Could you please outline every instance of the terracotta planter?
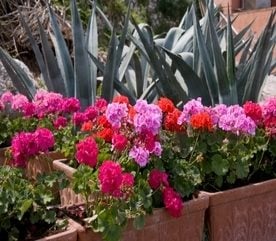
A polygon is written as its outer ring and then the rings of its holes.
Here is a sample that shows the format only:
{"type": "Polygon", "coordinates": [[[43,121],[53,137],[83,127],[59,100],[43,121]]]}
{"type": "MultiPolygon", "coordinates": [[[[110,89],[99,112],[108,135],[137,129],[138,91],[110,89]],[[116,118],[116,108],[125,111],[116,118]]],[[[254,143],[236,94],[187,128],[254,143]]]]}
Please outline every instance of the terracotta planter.
{"type": "Polygon", "coordinates": [[[0,166],[4,165],[7,161],[7,158],[5,157],[5,153],[8,148],[9,147],[3,147],[5,148],[0,148],[0,166]]]}
{"type": "Polygon", "coordinates": [[[46,237],[36,240],[37,241],[77,241],[77,232],[75,222],[71,220],[69,220],[69,225],[66,231],[59,233],[46,237]]]}
{"type": "Polygon", "coordinates": [[[61,153],[55,152],[48,152],[50,153],[42,154],[40,155],[35,158],[29,160],[27,164],[26,171],[26,176],[31,179],[35,180],[38,174],[44,173],[48,173],[54,170],[53,166],[53,162],[56,158],[57,159],[63,158],[63,155],[61,153]]]}
{"type": "Polygon", "coordinates": [[[254,184],[217,193],[208,193],[210,198],[209,203],[209,207],[207,213],[207,222],[209,230],[210,241],[276,241],[276,179],[271,180],[254,184]]]}
{"type": "MultiPolygon", "coordinates": [[[[208,196],[201,196],[200,198],[186,202],[184,204],[184,212],[182,216],[178,218],[171,217],[166,211],[165,209],[156,209],[153,214],[147,216],[145,225],[142,230],[137,230],[133,228],[132,223],[129,223],[124,232],[121,241],[190,241],[202,241],[203,235],[204,222],[205,210],[207,209],[209,200],[208,196]]],[[[93,232],[89,229],[84,228],[83,226],[79,225],[77,229],[78,235],[78,241],[102,241],[101,234],[93,232]]]]}
{"type": "MultiPolygon", "coordinates": [[[[60,190],[60,196],[61,206],[67,206],[69,205],[83,203],[84,201],[84,197],[83,199],[81,195],[75,193],[72,189],[73,188],[70,187],[60,190]]],[[[70,181],[72,179],[73,175],[73,173],[77,170],[65,164],[66,159],[60,159],[58,160],[54,160],[53,163],[53,168],[56,170],[63,171],[70,181]]]]}

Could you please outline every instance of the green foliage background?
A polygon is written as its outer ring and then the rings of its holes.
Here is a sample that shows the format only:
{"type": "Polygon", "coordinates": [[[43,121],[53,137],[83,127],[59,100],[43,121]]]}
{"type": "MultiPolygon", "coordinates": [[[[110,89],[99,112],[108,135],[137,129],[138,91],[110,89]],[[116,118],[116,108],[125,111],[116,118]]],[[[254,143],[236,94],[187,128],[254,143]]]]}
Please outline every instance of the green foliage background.
{"type": "MultiPolygon", "coordinates": [[[[155,27],[154,31],[157,33],[161,32],[166,31],[171,27],[174,22],[178,23],[181,19],[185,12],[187,7],[195,0],[157,0],[157,4],[156,13],[162,17],[162,20],[159,25],[155,27]]],[[[125,14],[127,10],[127,0],[112,0],[114,1],[106,0],[98,0],[97,2],[101,8],[109,17],[113,21],[120,21],[125,14]]],[[[134,5],[135,9],[132,13],[133,16],[138,23],[142,22],[146,22],[152,24],[150,18],[148,11],[149,0],[133,0],[134,5]]],[[[79,9],[84,26],[88,23],[88,20],[91,13],[91,2],[88,0],[77,0],[79,9]]],[[[53,0],[52,4],[59,9],[64,11],[69,18],[70,14],[70,0],[53,0]]]]}

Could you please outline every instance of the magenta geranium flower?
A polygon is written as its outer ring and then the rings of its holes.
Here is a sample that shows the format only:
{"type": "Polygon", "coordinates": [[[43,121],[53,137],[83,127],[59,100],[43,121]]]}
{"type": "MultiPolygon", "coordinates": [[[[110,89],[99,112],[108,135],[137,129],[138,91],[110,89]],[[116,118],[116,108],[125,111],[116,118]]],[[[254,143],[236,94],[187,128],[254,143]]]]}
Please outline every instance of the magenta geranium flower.
{"type": "Polygon", "coordinates": [[[33,133],[36,144],[37,142],[38,149],[37,147],[37,152],[45,152],[53,148],[55,143],[54,136],[52,132],[46,128],[39,128],[33,133]]]}
{"type": "Polygon", "coordinates": [[[115,133],[112,138],[112,148],[116,149],[114,150],[122,151],[126,148],[128,141],[128,140],[124,135],[115,133]]]}
{"type": "Polygon", "coordinates": [[[168,179],[168,174],[163,171],[157,169],[153,169],[150,173],[148,181],[152,189],[156,189],[160,187],[161,185],[167,187],[169,186],[168,179]]]}
{"type": "Polygon", "coordinates": [[[87,165],[91,167],[95,167],[97,163],[98,153],[99,152],[97,144],[95,140],[91,137],[88,137],[83,140],[80,141],[76,146],[76,158],[79,163],[87,165]]]}
{"type": "Polygon", "coordinates": [[[183,203],[181,198],[179,194],[173,190],[174,189],[170,187],[166,187],[163,191],[163,200],[165,207],[170,214],[174,217],[180,217],[182,212],[183,207],[183,203]]]}
{"type": "Polygon", "coordinates": [[[119,192],[120,194],[121,187],[123,180],[123,176],[122,169],[120,165],[120,164],[110,160],[106,160],[100,167],[99,170],[98,178],[100,186],[101,191],[105,194],[106,194],[117,196],[119,192]]]}

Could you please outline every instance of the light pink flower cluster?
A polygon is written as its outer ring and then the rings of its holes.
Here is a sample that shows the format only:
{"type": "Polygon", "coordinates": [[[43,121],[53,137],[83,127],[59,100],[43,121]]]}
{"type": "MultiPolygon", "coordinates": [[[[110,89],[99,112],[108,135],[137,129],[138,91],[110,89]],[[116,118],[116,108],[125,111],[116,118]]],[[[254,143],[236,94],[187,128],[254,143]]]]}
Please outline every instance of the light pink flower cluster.
{"type": "Polygon", "coordinates": [[[191,120],[195,120],[195,116],[198,124],[203,123],[203,119],[199,119],[204,117],[203,112],[207,116],[208,114],[211,118],[211,125],[208,129],[211,131],[216,129],[220,129],[224,131],[231,132],[237,135],[244,134],[250,135],[254,135],[257,126],[255,122],[249,114],[250,113],[246,114],[244,108],[237,105],[227,106],[223,104],[216,105],[215,107],[211,107],[203,106],[199,97],[197,100],[192,100],[188,102],[184,105],[183,110],[177,122],[180,125],[188,126],[192,126],[191,120]]]}
{"type": "Polygon", "coordinates": [[[126,104],[124,103],[112,103],[108,104],[105,114],[106,117],[109,122],[112,126],[113,128],[117,128],[116,129],[121,127],[121,123],[123,120],[123,119],[127,117],[128,113],[128,109],[126,104]]]}
{"type": "Polygon", "coordinates": [[[162,122],[162,111],[159,106],[152,104],[148,104],[146,101],[142,100],[138,100],[134,108],[136,112],[135,116],[134,117],[134,123],[135,131],[138,133],[153,133],[151,134],[156,135],[159,133],[162,122]]]}
{"type": "Polygon", "coordinates": [[[32,102],[28,100],[26,96],[19,94],[14,95],[10,92],[5,92],[1,97],[1,102],[6,106],[12,110],[21,113],[25,116],[30,117],[30,116],[42,118],[47,116],[49,114],[70,114],[75,112],[80,109],[80,101],[76,98],[65,98],[60,94],[52,92],[48,92],[45,90],[38,90],[32,102]]]}
{"type": "Polygon", "coordinates": [[[193,99],[189,101],[183,106],[183,110],[179,118],[177,123],[180,125],[187,123],[190,119],[192,115],[202,112],[205,108],[201,102],[201,98],[197,98],[199,99],[193,99]]]}
{"type": "Polygon", "coordinates": [[[63,96],[60,94],[52,92],[48,92],[44,90],[38,90],[34,98],[34,103],[36,111],[36,115],[39,117],[43,117],[48,114],[54,113],[58,113],[62,111],[63,103],[63,96]]]}
{"type": "Polygon", "coordinates": [[[53,148],[55,141],[54,142],[54,137],[51,131],[45,128],[39,128],[34,132],[21,132],[17,134],[13,137],[11,146],[12,156],[12,163],[14,166],[21,167],[25,167],[29,158],[31,158],[38,154],[42,152],[47,152],[51,149],[53,148]]]}
{"type": "Polygon", "coordinates": [[[232,105],[234,106],[229,106],[227,109],[226,114],[221,115],[221,116],[218,123],[218,127],[225,131],[228,131],[233,133],[237,135],[244,134],[254,135],[255,134],[256,126],[255,122],[249,117],[247,117],[245,113],[243,108],[237,105],[232,105]]]}
{"type": "Polygon", "coordinates": [[[162,152],[162,148],[158,139],[158,135],[161,129],[162,117],[162,111],[157,105],[149,104],[145,101],[139,100],[134,107],[129,104],[127,98],[123,96],[121,96],[108,105],[103,100],[98,100],[94,106],[90,106],[83,112],[76,112],[73,118],[75,125],[82,125],[81,130],[87,133],[90,131],[93,136],[102,139],[106,142],[111,144],[111,152],[115,151],[119,154],[125,151],[138,165],[142,167],[146,166],[150,159],[150,155],[154,155],[160,157],[162,152]]]}

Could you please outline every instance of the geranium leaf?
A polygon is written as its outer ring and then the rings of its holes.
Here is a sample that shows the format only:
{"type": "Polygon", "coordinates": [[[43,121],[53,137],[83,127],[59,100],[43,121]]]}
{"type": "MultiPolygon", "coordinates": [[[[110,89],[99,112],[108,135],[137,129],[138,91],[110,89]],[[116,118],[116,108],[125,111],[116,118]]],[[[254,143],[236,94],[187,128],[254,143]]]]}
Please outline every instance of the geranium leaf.
{"type": "Polygon", "coordinates": [[[144,216],[140,216],[136,217],[133,221],[133,224],[134,228],[138,229],[139,230],[143,228],[145,224],[145,220],[144,216]]]}
{"type": "Polygon", "coordinates": [[[18,218],[19,218],[20,221],[24,215],[31,206],[33,202],[33,201],[32,199],[28,199],[24,201],[19,209],[20,210],[20,214],[18,218]]]}
{"type": "Polygon", "coordinates": [[[211,158],[212,162],[212,169],[215,173],[216,174],[219,176],[221,176],[227,173],[229,168],[229,164],[227,160],[222,157],[221,155],[217,154],[216,154],[211,158]]]}

